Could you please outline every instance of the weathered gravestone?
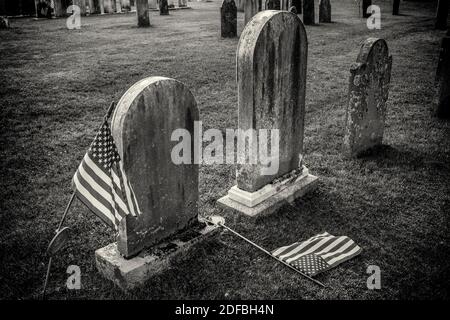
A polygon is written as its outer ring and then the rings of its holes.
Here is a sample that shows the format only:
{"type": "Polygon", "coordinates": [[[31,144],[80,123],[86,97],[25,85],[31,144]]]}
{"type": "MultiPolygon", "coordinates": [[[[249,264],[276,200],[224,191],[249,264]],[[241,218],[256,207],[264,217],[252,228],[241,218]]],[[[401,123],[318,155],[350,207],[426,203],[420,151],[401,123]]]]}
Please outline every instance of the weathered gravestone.
{"type": "Polygon", "coordinates": [[[371,15],[370,11],[369,13],[367,12],[368,8],[372,5],[372,0],[362,0],[362,14],[363,18],[367,18],[371,16],[371,15]]]}
{"type": "Polygon", "coordinates": [[[9,18],[0,16],[0,29],[6,29],[10,28],[10,24],[8,19],[9,18]]]}
{"type": "Polygon", "coordinates": [[[389,51],[385,40],[376,38],[369,38],[362,45],[356,63],[351,68],[351,73],[349,83],[349,94],[346,115],[346,125],[344,139],[344,154],[349,157],[356,156],[373,147],[382,144],[386,113],[386,104],[388,97],[392,63],[392,56],[389,55],[389,51]]]}
{"type": "Polygon", "coordinates": [[[169,15],[169,10],[168,1],[166,0],[160,0],[159,4],[160,14],[161,15],[169,15]]]}
{"type": "Polygon", "coordinates": [[[330,0],[320,0],[319,7],[319,22],[322,23],[331,23],[331,7],[330,0]]]}
{"type": "Polygon", "coordinates": [[[244,7],[244,23],[245,25],[252,19],[254,15],[263,10],[263,0],[245,0],[244,7]]]}
{"type": "MultiPolygon", "coordinates": [[[[316,185],[317,178],[308,174],[308,170],[303,165],[303,147],[307,54],[307,36],[303,24],[296,14],[285,11],[266,10],[258,13],[246,26],[240,38],[237,50],[238,124],[238,128],[244,131],[255,130],[258,136],[259,150],[265,143],[272,157],[271,164],[278,163],[278,170],[269,174],[262,170],[268,164],[262,162],[260,157],[255,163],[243,162],[237,164],[237,185],[231,188],[228,195],[218,200],[222,206],[252,216],[263,213],[272,213],[286,202],[302,195],[316,185]],[[273,140],[269,148],[261,135],[261,129],[267,129],[273,132],[279,130],[278,153],[273,140]]],[[[245,159],[249,156],[250,142],[246,148],[238,148],[238,159],[245,159]]],[[[243,141],[244,135],[238,136],[238,140],[243,141]]]]}
{"type": "Polygon", "coordinates": [[[313,25],[315,22],[315,15],[314,0],[303,0],[303,23],[306,25],[313,25]]]}
{"type": "Polygon", "coordinates": [[[150,25],[149,10],[149,5],[148,0],[136,0],[136,9],[137,21],[138,27],[149,27],[150,25]]]}
{"type": "Polygon", "coordinates": [[[188,155],[188,163],[176,164],[172,159],[173,148],[179,141],[172,141],[173,132],[181,130],[188,135],[190,145],[196,145],[189,137],[195,137],[194,124],[199,118],[199,113],[194,96],[182,83],[172,79],[160,77],[149,77],[134,84],[121,98],[111,120],[113,136],[123,163],[123,169],[134,191],[141,214],[125,216],[120,222],[117,242],[96,251],[96,264],[101,273],[124,289],[128,289],[140,284],[154,274],[166,268],[178,244],[186,248],[209,230],[198,219],[198,165],[192,160],[195,154],[188,155]],[[165,243],[166,239],[173,239],[170,243],[165,243]]]}
{"type": "Polygon", "coordinates": [[[281,10],[281,7],[280,0],[267,0],[265,3],[265,10],[281,10]]]}
{"type": "Polygon", "coordinates": [[[436,16],[435,28],[441,30],[446,30],[447,28],[448,10],[449,12],[450,1],[448,0],[439,0],[438,3],[437,7],[436,16]]]}
{"type": "Polygon", "coordinates": [[[230,37],[232,38],[237,36],[237,8],[234,0],[223,0],[222,5],[220,10],[221,14],[221,37],[230,37]]]}
{"type": "Polygon", "coordinates": [[[443,118],[450,118],[450,28],[446,36],[442,40],[441,44],[441,48],[437,71],[436,75],[437,91],[435,104],[436,106],[436,116],[443,118]]]}
{"type": "Polygon", "coordinates": [[[393,0],[393,13],[391,14],[395,15],[399,15],[400,0],[393,0]]]}

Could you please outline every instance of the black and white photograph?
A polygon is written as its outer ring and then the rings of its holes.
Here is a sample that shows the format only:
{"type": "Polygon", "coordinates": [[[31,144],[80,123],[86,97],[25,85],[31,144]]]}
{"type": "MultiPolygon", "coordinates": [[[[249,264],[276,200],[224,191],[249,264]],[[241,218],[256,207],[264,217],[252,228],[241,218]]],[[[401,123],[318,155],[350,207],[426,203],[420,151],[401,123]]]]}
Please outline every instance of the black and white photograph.
{"type": "Polygon", "coordinates": [[[305,300],[449,300],[450,289],[450,0],[0,0],[0,176],[0,301],[137,300],[162,301],[161,318],[185,319],[236,316],[280,316],[284,311],[278,302],[300,303],[305,300]]]}

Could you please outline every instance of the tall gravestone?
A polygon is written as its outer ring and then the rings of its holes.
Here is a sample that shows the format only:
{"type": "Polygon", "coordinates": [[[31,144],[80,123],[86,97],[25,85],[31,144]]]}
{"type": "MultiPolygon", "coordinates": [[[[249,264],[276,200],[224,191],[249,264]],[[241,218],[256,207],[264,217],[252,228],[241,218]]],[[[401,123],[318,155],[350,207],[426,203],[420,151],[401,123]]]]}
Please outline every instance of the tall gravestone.
{"type": "Polygon", "coordinates": [[[320,0],[319,7],[319,22],[322,23],[331,23],[331,7],[330,0],[320,0]]]}
{"type": "Polygon", "coordinates": [[[303,0],[303,23],[306,25],[313,25],[315,22],[315,15],[314,0],[303,0]]]}
{"type": "Polygon", "coordinates": [[[372,5],[372,0],[362,0],[362,14],[363,18],[367,18],[371,16],[371,14],[367,12],[368,8],[372,5]]]}
{"type": "Polygon", "coordinates": [[[221,16],[221,37],[230,37],[232,38],[237,36],[237,8],[234,0],[223,0],[222,5],[220,10],[221,16]]]}
{"type": "Polygon", "coordinates": [[[441,44],[441,48],[437,71],[436,75],[437,91],[436,99],[435,103],[436,107],[436,115],[441,118],[450,118],[450,28],[446,36],[442,40],[441,44]]]}
{"type": "Polygon", "coordinates": [[[349,157],[356,156],[365,151],[375,146],[382,144],[386,114],[386,105],[388,97],[392,63],[392,56],[390,56],[387,44],[385,40],[376,38],[369,38],[362,45],[356,63],[351,68],[351,73],[349,83],[349,93],[346,117],[346,124],[344,138],[344,154],[349,157]]]}
{"type": "Polygon", "coordinates": [[[136,9],[137,21],[138,27],[149,27],[150,25],[149,11],[149,7],[148,0],[136,0],[136,9]]]}
{"type": "Polygon", "coordinates": [[[252,19],[254,15],[263,10],[263,0],[245,0],[244,7],[244,23],[245,25],[252,19]]]}
{"type": "Polygon", "coordinates": [[[168,0],[159,0],[159,3],[160,15],[169,15],[169,11],[168,0]]]}
{"type": "Polygon", "coordinates": [[[136,216],[128,215],[121,220],[117,242],[118,249],[123,256],[128,257],[135,255],[145,248],[150,246],[188,227],[197,221],[198,179],[198,165],[193,163],[178,165],[174,164],[171,158],[171,151],[176,142],[171,142],[171,136],[175,129],[186,129],[194,138],[194,121],[198,121],[199,115],[195,99],[191,93],[182,83],[175,80],[161,77],[151,77],[142,80],[133,85],[122,97],[118,103],[112,119],[112,133],[123,163],[124,170],[134,190],[142,214],[136,216]]]}
{"type": "MultiPolygon", "coordinates": [[[[262,169],[265,165],[259,159],[256,163],[244,162],[237,164],[237,185],[230,189],[227,196],[218,200],[223,206],[251,216],[274,211],[285,202],[301,195],[314,186],[317,178],[309,174],[303,163],[303,147],[307,54],[308,43],[305,28],[297,15],[286,11],[276,11],[268,10],[257,13],[246,26],[240,38],[237,50],[238,123],[238,128],[243,131],[254,130],[258,136],[261,129],[279,130],[279,152],[271,155],[276,158],[279,165],[277,171],[271,174],[262,174],[262,169]]],[[[249,149],[238,148],[238,159],[245,159],[249,149]]],[[[275,152],[271,143],[271,153],[275,152]]]]}

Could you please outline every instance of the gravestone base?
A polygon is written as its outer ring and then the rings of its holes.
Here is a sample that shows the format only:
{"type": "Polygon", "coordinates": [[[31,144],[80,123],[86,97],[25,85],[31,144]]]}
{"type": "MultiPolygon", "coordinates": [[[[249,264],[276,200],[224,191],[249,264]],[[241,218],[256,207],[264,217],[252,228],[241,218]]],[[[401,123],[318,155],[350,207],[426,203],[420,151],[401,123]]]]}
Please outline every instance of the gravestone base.
{"type": "Polygon", "coordinates": [[[140,286],[144,284],[148,279],[169,269],[173,259],[181,257],[188,252],[193,245],[202,242],[218,232],[221,227],[208,225],[201,221],[193,227],[186,230],[155,246],[145,250],[133,258],[127,259],[121,256],[117,248],[117,243],[112,243],[95,251],[96,266],[102,276],[111,281],[121,289],[127,291],[140,286]]]}
{"type": "Polygon", "coordinates": [[[252,217],[260,215],[267,215],[273,213],[286,203],[291,203],[296,199],[301,197],[308,192],[313,190],[317,187],[318,177],[311,175],[304,166],[301,174],[292,175],[280,181],[269,184],[255,192],[249,192],[242,190],[235,186],[230,189],[227,195],[218,200],[219,205],[223,208],[244,214],[252,217]]]}

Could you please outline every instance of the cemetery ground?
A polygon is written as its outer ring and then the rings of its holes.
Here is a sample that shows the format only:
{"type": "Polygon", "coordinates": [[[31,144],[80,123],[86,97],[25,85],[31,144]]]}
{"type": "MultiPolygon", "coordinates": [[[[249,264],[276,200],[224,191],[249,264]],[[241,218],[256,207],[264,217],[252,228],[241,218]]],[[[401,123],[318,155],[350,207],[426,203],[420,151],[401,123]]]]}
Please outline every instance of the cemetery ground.
{"type": "MultiPolygon", "coordinates": [[[[382,10],[382,30],[368,30],[353,0],[333,2],[333,23],[306,27],[309,43],[306,103],[305,160],[311,173],[320,177],[319,189],[274,214],[254,219],[225,212],[215,202],[234,184],[235,168],[231,165],[200,166],[199,215],[219,214],[225,216],[228,225],[269,250],[327,231],[335,235],[347,235],[363,248],[362,255],[316,277],[330,287],[322,288],[296,274],[227,232],[198,245],[176,261],[172,268],[148,281],[143,288],[124,293],[100,276],[95,267],[94,251],[114,241],[113,232],[105,226],[77,200],[64,224],[72,229],[70,244],[54,261],[48,292],[49,299],[271,299],[360,299],[449,298],[450,260],[449,224],[450,188],[450,147],[449,143],[450,123],[432,116],[433,85],[440,40],[444,33],[433,30],[435,3],[401,2],[401,16],[391,16],[391,1],[376,1],[382,10]],[[392,77],[388,102],[384,146],[361,158],[348,160],[341,153],[350,66],[355,62],[362,41],[373,36],[385,39],[393,56],[392,77]],[[67,266],[80,265],[82,290],[66,290],[67,266]],[[368,290],[366,269],[371,264],[381,268],[382,290],[368,290]]],[[[169,17],[150,12],[151,28],[137,29],[134,14],[123,14],[83,17],[81,30],[67,30],[64,19],[32,21],[28,18],[12,20],[12,29],[0,31],[1,162],[0,215],[0,298],[24,299],[37,298],[41,290],[47,261],[44,253],[71,194],[71,179],[94,135],[110,102],[117,101],[130,86],[144,77],[156,75],[174,78],[186,84],[196,97],[204,128],[237,128],[237,97],[235,77],[235,56],[238,39],[219,39],[219,0],[206,3],[191,2],[192,10],[171,11],[169,17]]],[[[238,12],[238,33],[243,30],[243,13],[238,12]]]]}

